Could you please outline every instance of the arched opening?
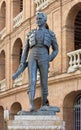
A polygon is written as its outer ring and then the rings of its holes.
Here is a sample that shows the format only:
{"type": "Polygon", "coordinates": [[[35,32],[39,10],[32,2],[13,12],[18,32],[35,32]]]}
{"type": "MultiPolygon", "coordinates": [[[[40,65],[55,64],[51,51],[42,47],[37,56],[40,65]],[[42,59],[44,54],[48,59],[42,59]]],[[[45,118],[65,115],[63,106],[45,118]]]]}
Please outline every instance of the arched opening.
{"type": "Polygon", "coordinates": [[[81,92],[80,95],[77,96],[74,103],[74,130],[80,130],[81,128],[81,92]]]}
{"type": "Polygon", "coordinates": [[[17,70],[19,66],[22,52],[22,42],[20,38],[18,38],[15,42],[13,47],[12,60],[12,73],[15,73],[17,70]]]}
{"type": "Polygon", "coordinates": [[[80,25],[81,27],[80,21],[81,23],[81,2],[79,2],[71,8],[69,12],[67,17],[66,28],[66,50],[68,58],[66,61],[67,61],[68,73],[73,72],[79,69],[81,65],[81,52],[80,47],[81,47],[80,43],[81,39],[80,32],[81,32],[81,28],[80,25]]]}
{"type": "Polygon", "coordinates": [[[5,78],[5,54],[4,50],[3,50],[0,55],[0,80],[6,79],[5,78]]]}
{"type": "Polygon", "coordinates": [[[81,2],[79,2],[79,3],[73,6],[70,10],[67,17],[66,22],[66,46],[67,52],[73,51],[78,47],[75,47],[75,45],[77,41],[76,36],[75,37],[76,33],[78,38],[78,36],[77,32],[78,34],[80,29],[79,28],[78,33],[77,31],[78,23],[80,28],[80,21],[79,23],[80,19],[80,14],[81,6],[81,2]]]}
{"type": "MultiPolygon", "coordinates": [[[[63,102],[63,119],[65,121],[66,125],[65,125],[65,128],[66,130],[75,130],[74,127],[75,122],[74,122],[74,102],[77,95],[81,93],[81,91],[74,91],[65,96],[65,98],[64,98],[64,102],[63,102]]],[[[79,129],[76,129],[76,130],[79,130],[79,129]]],[[[81,128],[80,128],[81,129],[81,128]]]]}
{"type": "Polygon", "coordinates": [[[20,103],[18,102],[14,102],[16,103],[13,103],[10,109],[10,120],[13,120],[14,119],[14,115],[17,115],[18,112],[22,110],[22,107],[20,103]]]}
{"type": "Polygon", "coordinates": [[[16,17],[19,13],[23,11],[23,0],[13,0],[13,17],[16,17]]]}
{"type": "Polygon", "coordinates": [[[2,106],[0,106],[0,130],[4,130],[4,110],[2,106]]]}
{"type": "Polygon", "coordinates": [[[6,3],[4,1],[1,6],[0,13],[0,32],[4,27],[5,29],[6,23],[6,3]]]}
{"type": "Polygon", "coordinates": [[[75,50],[81,49],[81,10],[80,10],[77,15],[75,19],[75,20],[74,27],[75,25],[74,36],[75,46],[75,50]]]}

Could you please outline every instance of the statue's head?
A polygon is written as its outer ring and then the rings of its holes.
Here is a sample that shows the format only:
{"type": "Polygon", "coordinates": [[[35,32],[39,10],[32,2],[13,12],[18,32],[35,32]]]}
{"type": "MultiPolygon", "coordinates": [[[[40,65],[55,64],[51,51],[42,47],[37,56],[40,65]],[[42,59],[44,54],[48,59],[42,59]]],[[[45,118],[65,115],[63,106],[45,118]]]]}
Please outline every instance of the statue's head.
{"type": "Polygon", "coordinates": [[[47,15],[45,13],[41,12],[37,12],[36,15],[36,22],[38,26],[42,26],[46,24],[47,19],[47,15]]]}

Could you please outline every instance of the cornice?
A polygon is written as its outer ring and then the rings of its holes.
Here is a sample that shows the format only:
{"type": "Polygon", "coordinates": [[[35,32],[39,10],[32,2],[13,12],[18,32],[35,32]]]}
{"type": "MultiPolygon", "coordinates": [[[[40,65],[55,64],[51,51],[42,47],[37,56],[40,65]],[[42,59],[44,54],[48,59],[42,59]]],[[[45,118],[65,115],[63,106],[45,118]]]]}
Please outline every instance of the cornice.
{"type": "MultiPolygon", "coordinates": [[[[52,85],[53,84],[57,84],[55,83],[60,84],[60,82],[64,82],[74,80],[72,81],[76,80],[81,79],[81,70],[79,70],[73,73],[68,73],[70,74],[66,73],[55,76],[52,76],[48,78],[48,86],[52,85]]],[[[10,96],[15,94],[24,92],[28,90],[28,83],[25,84],[24,84],[21,86],[15,87],[7,90],[1,93],[0,94],[0,99],[3,98],[10,96]]],[[[38,89],[40,85],[40,81],[37,81],[37,87],[38,89]]]]}

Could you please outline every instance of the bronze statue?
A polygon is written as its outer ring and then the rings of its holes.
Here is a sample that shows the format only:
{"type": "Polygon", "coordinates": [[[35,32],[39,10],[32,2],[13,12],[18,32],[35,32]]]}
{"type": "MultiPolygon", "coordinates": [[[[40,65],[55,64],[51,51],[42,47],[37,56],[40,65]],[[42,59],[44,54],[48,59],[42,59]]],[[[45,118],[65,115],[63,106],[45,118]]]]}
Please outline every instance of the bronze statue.
{"type": "Polygon", "coordinates": [[[48,91],[48,74],[49,62],[51,62],[56,56],[58,52],[58,47],[54,32],[51,31],[46,24],[47,18],[46,14],[42,12],[37,12],[36,16],[36,20],[37,28],[30,31],[27,35],[24,48],[22,53],[20,65],[18,70],[16,74],[17,75],[13,75],[13,79],[14,79],[24,70],[27,65],[26,60],[29,52],[28,62],[28,68],[29,84],[29,96],[30,104],[31,106],[30,111],[34,111],[34,101],[36,86],[37,74],[37,70],[39,70],[40,74],[41,93],[42,105],[42,106],[47,105],[48,99],[47,101],[48,91]],[[52,52],[53,53],[49,54],[49,48],[52,47],[52,52]],[[30,54],[29,51],[29,49],[30,50],[30,54]]]}

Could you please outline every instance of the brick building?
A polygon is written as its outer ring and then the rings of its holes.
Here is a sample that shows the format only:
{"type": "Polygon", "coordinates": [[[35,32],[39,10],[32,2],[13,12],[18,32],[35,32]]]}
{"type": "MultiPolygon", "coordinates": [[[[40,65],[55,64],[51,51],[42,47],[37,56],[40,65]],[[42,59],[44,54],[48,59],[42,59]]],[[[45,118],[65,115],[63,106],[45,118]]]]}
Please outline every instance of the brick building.
{"type": "MultiPolygon", "coordinates": [[[[80,130],[81,128],[81,69],[81,33],[81,0],[0,0],[0,130],[4,130],[4,113],[9,110],[9,119],[13,119],[14,116],[18,111],[23,110],[29,110],[29,102],[27,93],[28,87],[28,83],[27,68],[14,82],[12,79],[12,74],[15,73],[19,65],[20,60],[22,51],[23,48],[26,35],[31,29],[35,28],[35,15],[36,11],[41,9],[43,11],[47,14],[48,19],[47,23],[48,23],[50,29],[55,32],[57,40],[59,47],[59,51],[58,55],[52,63],[50,63],[49,75],[48,82],[49,90],[49,94],[48,98],[50,102],[50,105],[54,105],[59,107],[60,108],[60,112],[58,115],[60,116],[61,120],[64,120],[66,124],[66,130],[80,130]]],[[[39,75],[38,73],[37,86],[35,100],[35,104],[36,110],[41,105],[40,102],[40,90],[39,75]]]]}

